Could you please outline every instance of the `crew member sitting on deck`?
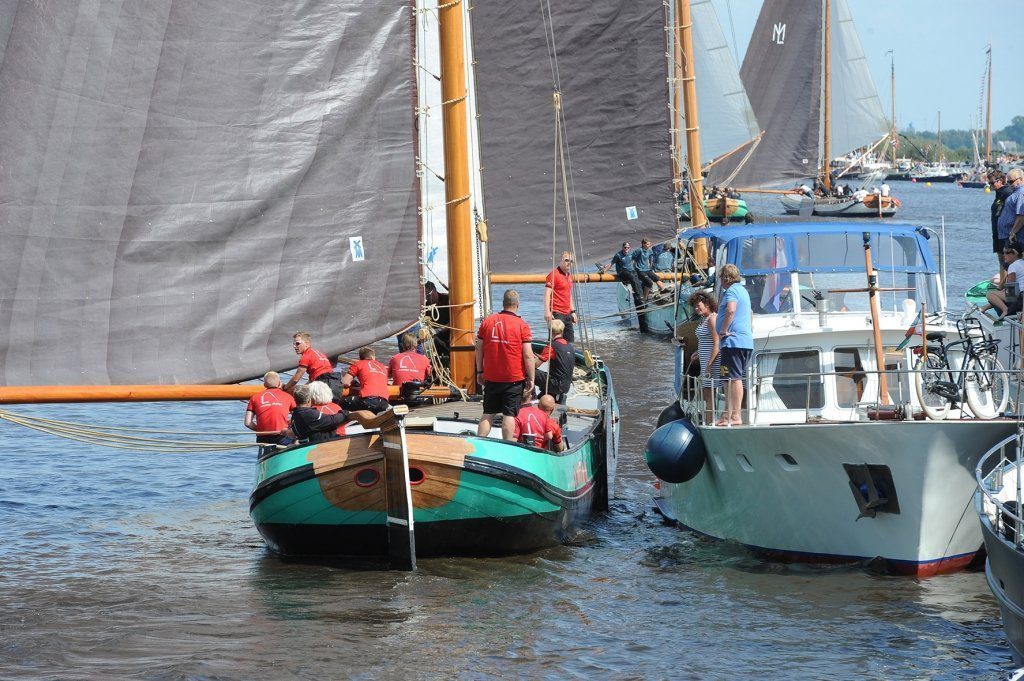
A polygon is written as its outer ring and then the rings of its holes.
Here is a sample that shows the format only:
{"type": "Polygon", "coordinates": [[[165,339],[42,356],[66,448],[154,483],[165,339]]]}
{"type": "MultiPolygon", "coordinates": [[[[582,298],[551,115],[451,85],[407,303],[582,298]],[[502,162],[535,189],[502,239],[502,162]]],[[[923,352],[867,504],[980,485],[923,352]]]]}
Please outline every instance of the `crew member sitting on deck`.
{"type": "MultiPolygon", "coordinates": [[[[336,415],[342,411],[341,407],[333,401],[334,397],[332,391],[323,382],[314,382],[309,385],[311,402],[311,406],[319,411],[323,416],[328,417],[336,415]]],[[[346,433],[346,428],[344,424],[337,427],[334,432],[337,436],[344,436],[346,433]]]]}
{"type": "Polygon", "coordinates": [[[641,242],[641,248],[634,252],[632,256],[637,275],[643,286],[643,292],[645,301],[649,296],[651,289],[655,284],[660,294],[666,290],[659,277],[653,270],[654,266],[654,257],[651,239],[644,237],[641,242]]]}
{"type": "Polygon", "coordinates": [[[334,365],[325,354],[311,347],[311,335],[307,332],[301,331],[293,334],[293,347],[296,354],[300,355],[297,369],[282,390],[291,393],[304,374],[308,376],[308,382],[319,381],[325,382],[336,396],[340,396],[342,387],[342,379],[334,371],[334,365]]]}
{"type": "MultiPolygon", "coordinates": [[[[301,444],[305,444],[323,442],[340,438],[335,430],[350,418],[350,413],[344,410],[332,415],[326,415],[319,409],[312,406],[311,385],[300,385],[295,388],[294,395],[298,405],[292,412],[292,418],[290,428],[281,434],[294,438],[301,444]]],[[[363,411],[364,416],[372,418],[372,414],[363,411]]]]}
{"type": "Polygon", "coordinates": [[[356,378],[359,382],[359,391],[358,396],[349,395],[340,401],[342,407],[349,410],[368,410],[376,414],[382,413],[389,408],[388,399],[388,369],[375,359],[375,351],[369,347],[364,347],[359,350],[359,360],[351,365],[343,379],[343,385],[348,388],[356,378]]]}
{"type": "Polygon", "coordinates": [[[564,404],[566,395],[571,387],[575,362],[575,347],[563,337],[563,323],[555,318],[549,325],[550,333],[552,340],[541,352],[534,361],[538,367],[545,362],[549,363],[547,372],[535,368],[535,381],[540,394],[551,395],[557,403],[564,404]]]}
{"type": "Polygon", "coordinates": [[[406,333],[401,336],[401,343],[403,352],[393,355],[389,361],[388,369],[393,385],[400,388],[406,381],[426,381],[431,374],[431,367],[430,360],[424,355],[417,352],[417,339],[412,333],[406,333]]]}
{"type": "Polygon", "coordinates": [[[643,304],[643,296],[642,287],[636,272],[630,251],[631,245],[627,242],[623,242],[622,249],[613,256],[610,265],[598,264],[598,272],[605,273],[611,266],[615,266],[617,279],[631,288],[635,306],[639,309],[643,304]]]}
{"type": "Polygon", "coordinates": [[[264,390],[256,394],[249,400],[244,419],[245,428],[258,432],[256,443],[286,445],[291,443],[291,439],[280,435],[288,426],[290,413],[296,406],[294,397],[281,389],[281,381],[278,373],[272,371],[266,373],[263,378],[264,390]]]}
{"type": "Polygon", "coordinates": [[[521,408],[515,419],[515,437],[516,441],[536,447],[558,452],[563,451],[565,446],[560,427],[551,416],[555,408],[555,400],[549,395],[543,395],[536,404],[531,403],[521,408]]]}

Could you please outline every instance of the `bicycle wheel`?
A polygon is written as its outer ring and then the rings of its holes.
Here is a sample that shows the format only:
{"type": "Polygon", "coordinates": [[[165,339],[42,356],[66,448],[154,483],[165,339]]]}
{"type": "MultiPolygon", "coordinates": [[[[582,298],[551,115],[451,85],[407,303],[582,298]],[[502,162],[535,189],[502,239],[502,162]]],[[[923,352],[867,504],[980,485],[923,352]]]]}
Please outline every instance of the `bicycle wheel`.
{"type": "Polygon", "coordinates": [[[967,404],[974,415],[980,419],[994,419],[1004,412],[1008,403],[1010,390],[1009,379],[998,359],[990,354],[969,359],[965,373],[965,391],[967,404]]]}
{"type": "Polygon", "coordinates": [[[927,367],[923,357],[919,357],[915,363],[914,370],[914,379],[917,395],[922,409],[928,417],[934,420],[944,420],[952,405],[951,401],[936,389],[937,384],[951,382],[946,363],[935,353],[928,353],[927,358],[927,367]]]}

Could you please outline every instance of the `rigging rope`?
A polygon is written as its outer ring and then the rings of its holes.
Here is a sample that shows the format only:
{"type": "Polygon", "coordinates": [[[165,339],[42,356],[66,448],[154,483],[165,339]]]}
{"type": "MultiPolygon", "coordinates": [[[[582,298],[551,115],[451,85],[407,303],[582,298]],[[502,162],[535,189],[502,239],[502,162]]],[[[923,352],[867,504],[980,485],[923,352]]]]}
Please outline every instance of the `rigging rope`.
{"type": "Polygon", "coordinates": [[[193,436],[223,436],[254,435],[253,431],[202,432],[147,429],[92,425],[61,421],[0,410],[0,419],[34,430],[59,437],[88,444],[126,450],[177,453],[224,451],[255,447],[254,441],[240,442],[213,442],[206,440],[167,439],[134,435],[130,433],[158,435],[193,436]]]}

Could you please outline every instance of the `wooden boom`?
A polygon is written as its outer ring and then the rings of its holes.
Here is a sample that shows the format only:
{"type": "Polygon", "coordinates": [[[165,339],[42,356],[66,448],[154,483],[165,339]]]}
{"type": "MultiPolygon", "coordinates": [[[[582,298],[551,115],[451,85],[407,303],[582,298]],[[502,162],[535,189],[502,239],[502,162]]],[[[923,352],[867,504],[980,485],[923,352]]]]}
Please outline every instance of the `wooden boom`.
{"type": "MultiPolygon", "coordinates": [[[[508,273],[510,274],[490,274],[491,284],[544,284],[548,275],[542,274],[508,273]]],[[[619,281],[611,271],[605,273],[580,273],[572,275],[573,281],[577,283],[613,283],[619,281]]],[[[678,280],[683,276],[679,273],[663,272],[657,272],[659,280],[672,279],[678,280]]]]}
{"type": "MultiPolygon", "coordinates": [[[[203,401],[245,400],[264,389],[263,384],[221,385],[194,384],[190,385],[130,385],[96,386],[0,386],[0,404],[115,402],[203,401]]],[[[446,398],[452,396],[449,388],[435,387],[423,391],[420,396],[446,398]]],[[[399,396],[399,388],[389,385],[389,395],[393,398],[399,396]]],[[[348,394],[347,388],[343,394],[348,394]]]]}

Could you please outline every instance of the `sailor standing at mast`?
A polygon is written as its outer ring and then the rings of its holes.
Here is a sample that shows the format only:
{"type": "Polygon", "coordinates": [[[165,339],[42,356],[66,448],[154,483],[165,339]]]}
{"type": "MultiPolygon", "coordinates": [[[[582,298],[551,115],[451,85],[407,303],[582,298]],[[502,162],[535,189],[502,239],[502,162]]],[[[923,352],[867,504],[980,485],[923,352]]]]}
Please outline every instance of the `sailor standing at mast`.
{"type": "Polygon", "coordinates": [[[573,302],[572,293],[573,282],[570,271],[572,263],[572,254],[567,251],[562,253],[559,263],[548,275],[545,282],[544,301],[545,319],[549,324],[554,319],[562,320],[564,327],[563,337],[570,343],[574,342],[574,326],[578,321],[573,302]]]}

